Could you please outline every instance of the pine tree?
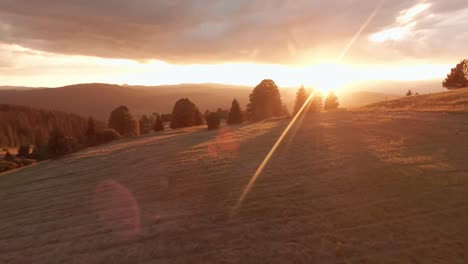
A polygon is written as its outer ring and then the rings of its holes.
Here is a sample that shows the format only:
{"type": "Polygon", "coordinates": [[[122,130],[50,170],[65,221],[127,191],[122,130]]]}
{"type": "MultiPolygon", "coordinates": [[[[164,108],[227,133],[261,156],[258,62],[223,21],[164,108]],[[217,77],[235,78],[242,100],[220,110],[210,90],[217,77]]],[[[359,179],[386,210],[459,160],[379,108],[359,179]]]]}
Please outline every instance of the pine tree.
{"type": "Polygon", "coordinates": [[[315,92],[311,100],[310,104],[308,108],[308,112],[316,113],[321,112],[321,111],[323,108],[323,98],[322,94],[318,91],[316,92],[315,92]]]}
{"type": "Polygon", "coordinates": [[[444,87],[450,90],[451,89],[457,89],[461,88],[468,87],[468,60],[464,59],[466,60],[462,60],[459,64],[457,64],[455,68],[452,68],[450,74],[448,74],[446,78],[443,82],[443,87],[444,87]]]}
{"type": "Polygon", "coordinates": [[[153,130],[156,132],[162,131],[164,130],[164,126],[160,115],[158,114],[156,114],[155,117],[155,124],[153,130]]]}
{"type": "Polygon", "coordinates": [[[114,129],[122,136],[126,137],[135,136],[139,135],[139,123],[134,119],[129,110],[126,106],[121,106],[112,111],[109,120],[109,127],[114,129]]]}
{"type": "Polygon", "coordinates": [[[296,94],[296,100],[294,108],[294,115],[296,115],[307,100],[310,94],[309,93],[304,87],[303,84],[299,89],[296,94]]]}
{"type": "Polygon", "coordinates": [[[238,124],[243,123],[243,116],[242,111],[238,102],[236,98],[232,101],[232,105],[228,115],[227,122],[229,124],[238,124]]]}
{"type": "Polygon", "coordinates": [[[282,115],[282,105],[281,97],[277,84],[272,80],[266,79],[254,88],[253,92],[249,95],[250,102],[247,107],[247,113],[248,117],[255,121],[259,121],[265,119],[282,115]]]}
{"type": "Polygon", "coordinates": [[[91,146],[95,144],[96,138],[96,126],[95,121],[91,116],[88,120],[88,124],[86,132],[86,140],[88,145],[91,146]]]}
{"type": "Polygon", "coordinates": [[[218,113],[210,113],[206,116],[206,120],[209,131],[210,130],[218,129],[220,127],[221,119],[218,113]]]}
{"type": "Polygon", "coordinates": [[[327,110],[333,110],[338,108],[339,106],[339,104],[337,96],[332,92],[330,92],[325,101],[324,105],[324,109],[327,110]]]}

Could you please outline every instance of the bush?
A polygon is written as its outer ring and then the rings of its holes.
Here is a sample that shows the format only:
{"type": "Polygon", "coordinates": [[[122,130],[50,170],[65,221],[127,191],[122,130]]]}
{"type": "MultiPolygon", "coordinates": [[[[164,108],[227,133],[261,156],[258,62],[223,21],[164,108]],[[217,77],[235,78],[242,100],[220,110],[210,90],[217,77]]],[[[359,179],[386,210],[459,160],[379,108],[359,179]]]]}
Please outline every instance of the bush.
{"type": "Polygon", "coordinates": [[[49,153],[48,148],[47,146],[36,146],[33,150],[30,156],[32,157],[30,158],[37,160],[37,161],[41,161],[49,159],[50,157],[49,153]]]}
{"type": "Polygon", "coordinates": [[[111,129],[105,129],[96,133],[96,142],[98,145],[105,144],[117,140],[118,140],[122,137],[115,130],[110,128],[111,129]]]}
{"type": "Polygon", "coordinates": [[[0,161],[0,172],[3,172],[14,169],[21,167],[16,163],[11,161],[1,160],[0,161]]]}
{"type": "Polygon", "coordinates": [[[208,129],[211,130],[217,129],[219,128],[221,123],[221,119],[217,113],[209,113],[206,117],[206,123],[207,121],[208,129]]]}
{"type": "Polygon", "coordinates": [[[8,151],[7,151],[4,157],[4,160],[7,161],[12,161],[14,160],[14,156],[8,151]]]}
{"type": "Polygon", "coordinates": [[[23,145],[19,147],[17,157],[21,157],[26,158],[30,157],[30,145],[23,145]]]}

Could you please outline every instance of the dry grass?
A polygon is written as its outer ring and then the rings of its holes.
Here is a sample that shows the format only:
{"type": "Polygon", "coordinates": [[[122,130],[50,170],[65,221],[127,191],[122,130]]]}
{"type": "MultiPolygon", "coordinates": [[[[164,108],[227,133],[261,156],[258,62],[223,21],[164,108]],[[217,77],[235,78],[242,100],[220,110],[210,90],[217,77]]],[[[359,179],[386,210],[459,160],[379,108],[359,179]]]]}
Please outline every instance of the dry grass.
{"type": "Polygon", "coordinates": [[[468,87],[463,89],[460,89],[446,92],[413,96],[367,105],[361,109],[365,110],[376,110],[405,111],[409,110],[414,111],[433,111],[456,112],[468,112],[468,87]]]}
{"type": "Polygon", "coordinates": [[[83,151],[59,160],[48,161],[0,176],[0,263],[315,263],[466,263],[468,259],[468,166],[466,159],[468,148],[468,124],[464,115],[445,115],[438,113],[338,112],[306,117],[279,149],[265,169],[237,214],[230,217],[231,210],[256,168],[287,124],[283,120],[233,127],[228,130],[210,131],[196,129],[172,133],[145,136],[83,151]]]}

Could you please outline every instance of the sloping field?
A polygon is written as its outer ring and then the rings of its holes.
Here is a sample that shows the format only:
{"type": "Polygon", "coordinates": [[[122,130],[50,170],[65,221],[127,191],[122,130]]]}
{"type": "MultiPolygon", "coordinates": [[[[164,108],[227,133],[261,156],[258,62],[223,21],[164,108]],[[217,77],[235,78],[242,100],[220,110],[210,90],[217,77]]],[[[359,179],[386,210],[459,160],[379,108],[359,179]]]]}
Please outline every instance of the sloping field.
{"type": "Polygon", "coordinates": [[[241,126],[219,131],[194,130],[142,137],[80,152],[62,159],[42,163],[0,176],[0,263],[315,263],[466,263],[468,258],[468,122],[465,115],[449,115],[438,113],[337,112],[305,117],[280,146],[237,212],[231,211],[251,177],[286,125],[286,120],[241,126]]]}
{"type": "Polygon", "coordinates": [[[458,112],[468,112],[468,88],[461,89],[445,92],[413,96],[371,104],[362,108],[366,110],[391,110],[404,111],[408,110],[415,111],[435,111],[458,112]]]}

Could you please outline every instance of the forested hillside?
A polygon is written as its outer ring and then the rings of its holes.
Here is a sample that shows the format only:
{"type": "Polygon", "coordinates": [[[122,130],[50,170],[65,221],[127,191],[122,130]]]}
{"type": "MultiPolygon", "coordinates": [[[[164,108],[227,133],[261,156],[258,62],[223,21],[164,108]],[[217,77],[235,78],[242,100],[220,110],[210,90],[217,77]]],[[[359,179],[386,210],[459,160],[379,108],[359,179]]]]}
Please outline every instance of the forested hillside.
{"type": "Polygon", "coordinates": [[[75,138],[81,143],[84,139],[85,133],[87,126],[87,120],[77,115],[58,111],[52,111],[36,109],[22,106],[0,104],[0,147],[17,146],[25,144],[30,144],[39,145],[47,143],[50,133],[55,128],[59,128],[66,135],[75,138]]]}

